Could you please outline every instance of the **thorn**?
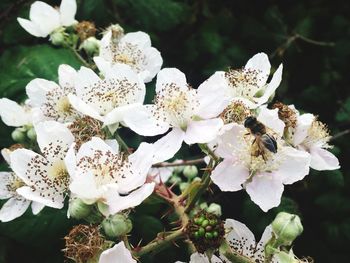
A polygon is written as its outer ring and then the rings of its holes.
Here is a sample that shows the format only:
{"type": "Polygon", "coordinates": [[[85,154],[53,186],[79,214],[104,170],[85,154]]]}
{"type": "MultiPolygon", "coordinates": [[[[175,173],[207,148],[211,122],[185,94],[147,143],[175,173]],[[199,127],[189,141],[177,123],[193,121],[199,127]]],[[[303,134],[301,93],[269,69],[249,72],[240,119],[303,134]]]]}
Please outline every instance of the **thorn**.
{"type": "Polygon", "coordinates": [[[174,245],[179,248],[180,246],[174,241],[172,242],[173,244],[174,245]]]}
{"type": "Polygon", "coordinates": [[[161,216],[161,219],[165,218],[167,216],[173,212],[174,210],[175,209],[171,208],[161,216]]]}

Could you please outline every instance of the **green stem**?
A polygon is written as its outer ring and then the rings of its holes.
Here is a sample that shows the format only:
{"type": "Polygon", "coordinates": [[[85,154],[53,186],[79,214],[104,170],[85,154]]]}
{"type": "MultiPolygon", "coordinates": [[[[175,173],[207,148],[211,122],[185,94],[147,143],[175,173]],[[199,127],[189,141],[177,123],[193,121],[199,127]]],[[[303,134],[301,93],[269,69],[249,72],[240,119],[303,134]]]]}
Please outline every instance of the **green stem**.
{"type": "Polygon", "coordinates": [[[222,254],[233,263],[253,263],[256,262],[247,257],[240,254],[232,249],[227,242],[228,241],[224,241],[221,245],[219,249],[220,253],[222,254]]]}
{"type": "Polygon", "coordinates": [[[74,47],[69,46],[69,48],[82,63],[85,66],[91,68],[93,68],[79,53],[74,47]]]}
{"type": "Polygon", "coordinates": [[[145,246],[133,251],[133,255],[136,257],[140,257],[146,254],[151,253],[156,253],[165,248],[172,243],[176,241],[185,237],[185,233],[183,229],[179,229],[163,237],[163,236],[158,237],[149,243],[145,246]]]}
{"type": "Polygon", "coordinates": [[[131,154],[130,148],[128,146],[125,141],[121,138],[117,132],[115,134],[115,138],[123,150],[130,154],[131,154]]]}

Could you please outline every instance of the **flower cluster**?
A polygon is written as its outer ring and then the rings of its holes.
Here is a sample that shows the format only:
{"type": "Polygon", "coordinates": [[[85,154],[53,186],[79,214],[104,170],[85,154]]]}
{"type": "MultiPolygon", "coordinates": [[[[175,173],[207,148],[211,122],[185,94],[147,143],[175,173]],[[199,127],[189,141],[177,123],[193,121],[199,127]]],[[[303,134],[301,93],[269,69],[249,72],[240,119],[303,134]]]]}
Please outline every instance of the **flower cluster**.
{"type": "MultiPolygon", "coordinates": [[[[282,79],[282,64],[277,68],[269,81],[271,66],[266,53],[258,53],[251,58],[243,68],[216,72],[197,87],[192,87],[188,82],[184,73],[175,68],[161,68],[163,61],[159,51],[151,45],[150,37],[144,32],[125,33],[119,25],[110,26],[104,31],[101,41],[94,38],[96,31],[93,23],[75,20],[76,0],[63,0],[58,10],[42,2],[35,2],[30,9],[30,20],[18,18],[20,25],[35,37],[48,37],[56,45],[76,47],[78,43],[96,65],[88,64],[77,70],[68,65],[60,65],[58,69],[58,82],[37,78],[30,81],[25,88],[28,100],[19,104],[6,98],[0,99],[0,115],[6,125],[16,127],[12,135],[13,139],[20,144],[1,150],[11,170],[0,174],[0,199],[9,199],[0,210],[0,221],[7,222],[21,216],[31,203],[33,213],[38,214],[44,206],[61,209],[69,202],[68,215],[92,223],[101,223],[107,235],[107,229],[114,216],[121,213],[128,223],[127,231],[116,236],[125,236],[130,230],[131,221],[126,217],[133,207],[137,206],[154,193],[173,203],[179,202],[185,218],[195,196],[203,190],[198,188],[211,184],[197,177],[198,169],[193,165],[183,171],[189,182],[183,183],[181,199],[164,183],[176,169],[157,165],[174,157],[184,142],[188,145],[198,144],[210,160],[206,172],[210,175],[209,179],[223,191],[237,191],[245,189],[253,201],[265,212],[279,205],[284,187],[303,179],[309,173],[310,167],[317,170],[331,170],[339,168],[338,160],[330,151],[328,128],[315,116],[308,113],[301,114],[293,105],[286,105],[280,102],[272,103],[274,94],[282,79]],[[129,148],[118,133],[122,126],[142,136],[162,136],[153,143],[142,142],[136,150],[129,148]],[[146,84],[156,77],[153,104],[145,104],[146,84]],[[90,213],[96,213],[93,221],[90,213]]],[[[225,220],[226,236],[222,225],[216,225],[220,220],[204,211],[202,216],[182,221],[195,223],[192,227],[187,227],[191,239],[215,240],[200,246],[199,252],[204,253],[208,248],[217,249],[224,242],[239,255],[260,262],[265,262],[265,245],[275,237],[270,226],[266,229],[260,242],[256,243],[253,235],[245,225],[232,219],[225,220]]],[[[98,235],[99,262],[112,262],[116,257],[123,262],[136,262],[131,253],[129,244],[124,239],[112,247],[104,244],[103,237],[98,235]]],[[[202,254],[195,253],[191,257],[191,262],[228,262],[227,255],[223,253],[210,259],[202,254]]],[[[280,262],[277,255],[271,254],[271,262],[280,262]]],[[[133,256],[139,252],[135,248],[133,256]]],[[[70,259],[75,257],[69,252],[70,259]]]]}

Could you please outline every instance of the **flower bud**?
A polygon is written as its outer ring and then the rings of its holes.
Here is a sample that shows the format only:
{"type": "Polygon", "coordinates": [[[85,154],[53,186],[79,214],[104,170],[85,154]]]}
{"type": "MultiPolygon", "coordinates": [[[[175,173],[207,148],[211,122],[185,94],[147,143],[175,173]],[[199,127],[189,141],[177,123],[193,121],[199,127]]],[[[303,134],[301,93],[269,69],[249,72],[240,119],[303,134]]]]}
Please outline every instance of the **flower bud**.
{"type": "Polygon", "coordinates": [[[101,225],[105,233],[108,237],[113,238],[119,237],[125,235],[131,231],[132,229],[132,224],[131,220],[127,218],[124,214],[115,214],[103,220],[101,225]]]}
{"type": "Polygon", "coordinates": [[[186,182],[181,182],[183,183],[180,183],[179,187],[181,192],[187,191],[186,190],[189,186],[190,184],[186,182]]]}
{"type": "Polygon", "coordinates": [[[36,135],[35,129],[33,127],[31,128],[27,131],[27,136],[31,141],[35,141],[37,136],[36,135]]]}
{"type": "Polygon", "coordinates": [[[79,219],[83,219],[87,217],[91,212],[92,210],[92,206],[90,205],[85,204],[82,200],[78,198],[75,198],[71,200],[69,204],[68,213],[72,218],[79,219]]]}
{"type": "Polygon", "coordinates": [[[80,49],[84,49],[86,53],[90,56],[98,55],[100,46],[100,41],[98,40],[94,37],[90,37],[83,41],[79,48],[80,49]]]}
{"type": "Polygon", "coordinates": [[[50,41],[51,41],[53,45],[60,46],[62,46],[65,42],[65,37],[66,35],[63,28],[62,28],[60,29],[59,29],[53,32],[50,36],[50,41]]]}
{"type": "Polygon", "coordinates": [[[171,184],[178,184],[182,182],[182,180],[179,176],[175,175],[174,175],[170,177],[169,182],[171,184]]]}
{"type": "Polygon", "coordinates": [[[184,176],[188,178],[189,179],[191,179],[197,176],[198,174],[198,168],[196,166],[192,166],[193,165],[189,166],[186,166],[183,171],[184,176]]]}
{"type": "Polygon", "coordinates": [[[26,130],[23,128],[17,128],[12,132],[11,136],[12,138],[15,142],[19,142],[20,143],[25,141],[26,139],[26,133],[25,135],[26,130]]]}
{"type": "Polygon", "coordinates": [[[303,232],[303,227],[300,220],[299,216],[292,214],[291,214],[284,212],[279,212],[276,217],[272,223],[272,229],[276,236],[276,238],[279,244],[284,245],[291,245],[291,244],[295,239],[298,236],[303,232]]]}
{"type": "Polygon", "coordinates": [[[222,214],[222,210],[220,205],[215,203],[212,203],[212,205],[211,203],[207,209],[207,212],[210,213],[214,214],[218,216],[221,216],[222,214]]]}

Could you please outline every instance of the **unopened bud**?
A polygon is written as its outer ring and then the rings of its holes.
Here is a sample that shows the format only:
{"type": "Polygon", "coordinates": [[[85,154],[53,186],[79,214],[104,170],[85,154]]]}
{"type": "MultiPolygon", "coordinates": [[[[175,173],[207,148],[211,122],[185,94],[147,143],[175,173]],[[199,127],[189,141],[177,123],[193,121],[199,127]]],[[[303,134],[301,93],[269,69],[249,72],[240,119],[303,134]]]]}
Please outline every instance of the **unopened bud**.
{"type": "Polygon", "coordinates": [[[212,203],[212,205],[211,203],[207,209],[207,212],[214,214],[220,217],[222,214],[222,210],[220,205],[215,203],[212,203]]]}
{"type": "Polygon", "coordinates": [[[85,204],[82,200],[78,198],[75,198],[71,200],[69,204],[68,213],[72,218],[78,219],[82,219],[86,218],[90,214],[92,210],[92,206],[90,205],[85,204]]]}
{"type": "Polygon", "coordinates": [[[181,192],[187,191],[186,190],[189,186],[190,184],[186,182],[181,182],[183,183],[180,183],[179,187],[181,192]]]}
{"type": "Polygon", "coordinates": [[[11,136],[12,138],[15,142],[19,142],[20,143],[25,141],[26,139],[26,130],[23,128],[17,128],[12,132],[11,136]]]}
{"type": "Polygon", "coordinates": [[[35,141],[37,136],[36,135],[35,129],[33,127],[31,128],[27,131],[27,136],[31,141],[35,141]]]}
{"type": "Polygon", "coordinates": [[[276,217],[272,223],[272,229],[276,236],[277,241],[282,245],[291,245],[291,244],[295,239],[298,236],[303,232],[303,227],[300,220],[299,216],[292,214],[291,214],[284,212],[280,212],[276,217]]]}
{"type": "Polygon", "coordinates": [[[98,40],[94,37],[90,37],[88,38],[82,42],[79,49],[84,49],[86,53],[90,56],[98,55],[100,46],[100,41],[98,40]]]}
{"type": "Polygon", "coordinates": [[[66,35],[63,28],[62,28],[60,29],[59,29],[53,32],[50,36],[50,41],[51,41],[53,45],[60,46],[61,46],[65,43],[65,39],[66,35]]]}
{"type": "Polygon", "coordinates": [[[189,179],[191,179],[197,176],[198,174],[198,168],[196,166],[190,165],[192,166],[186,166],[183,171],[184,176],[188,178],[189,179]]]}
{"type": "Polygon", "coordinates": [[[131,220],[127,218],[124,214],[115,214],[103,220],[101,225],[105,233],[108,237],[113,238],[119,237],[125,235],[131,231],[132,229],[132,224],[131,220]]]}
{"type": "Polygon", "coordinates": [[[178,184],[182,182],[182,180],[179,176],[175,175],[174,175],[170,177],[169,182],[171,184],[178,184]]]}
{"type": "Polygon", "coordinates": [[[207,210],[208,206],[209,205],[205,202],[204,202],[200,204],[199,207],[201,210],[207,210]]]}

